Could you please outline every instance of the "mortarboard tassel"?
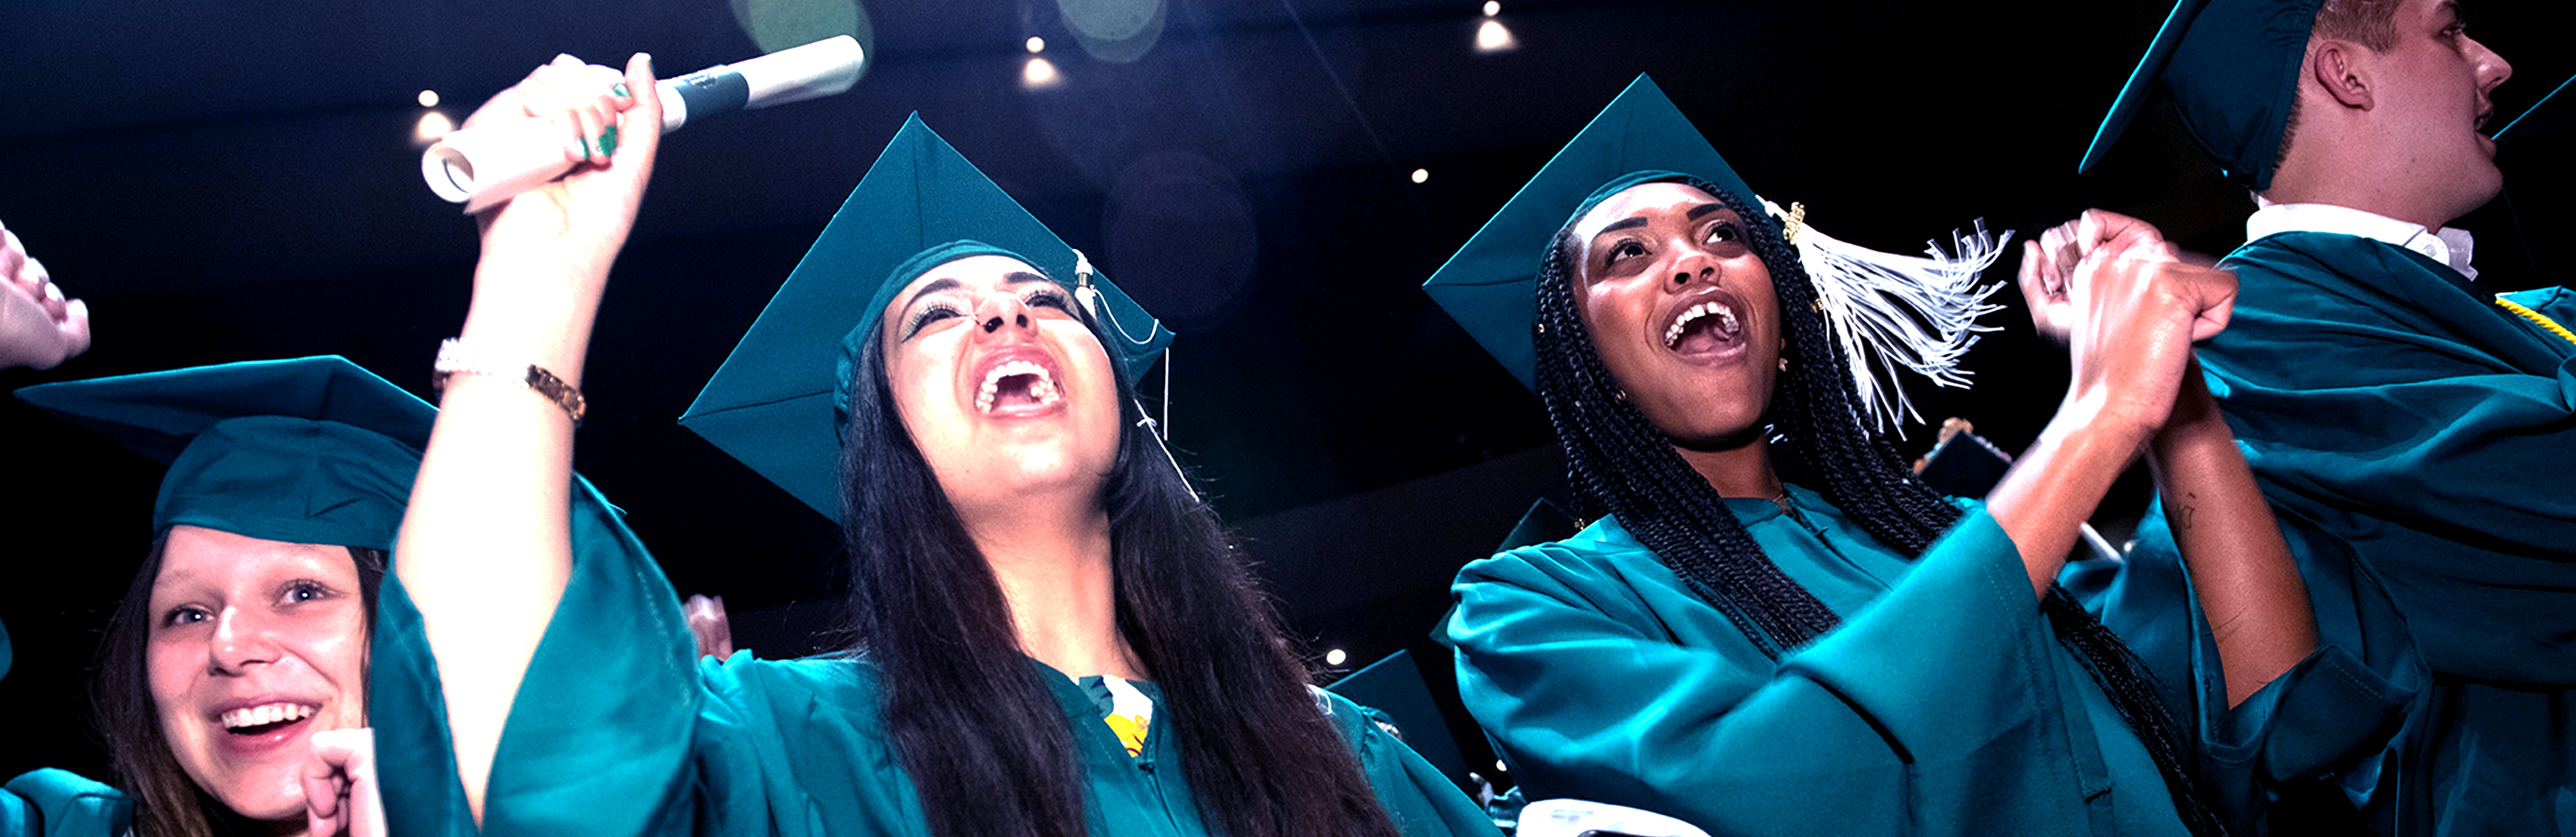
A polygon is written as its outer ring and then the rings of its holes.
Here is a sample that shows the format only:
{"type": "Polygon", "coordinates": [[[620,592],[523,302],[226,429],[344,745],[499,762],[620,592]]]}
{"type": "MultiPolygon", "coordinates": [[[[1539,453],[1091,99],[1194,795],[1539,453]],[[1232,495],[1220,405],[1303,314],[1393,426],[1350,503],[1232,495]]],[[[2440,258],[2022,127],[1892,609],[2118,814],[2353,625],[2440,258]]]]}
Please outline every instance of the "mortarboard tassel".
{"type": "Polygon", "coordinates": [[[1818,302],[1847,358],[1865,422],[1882,433],[1892,430],[1902,439],[1906,421],[1921,422],[1898,377],[1902,367],[1943,386],[1967,388],[1971,374],[1957,365],[1977,339],[1976,332],[2000,330],[1975,320],[2004,307],[1988,300],[2004,283],[1979,283],[1983,272],[1995,264],[2012,233],[1992,234],[1978,220],[1971,234],[1954,234],[1950,253],[1928,241],[1924,256],[1905,256],[1880,252],[1839,241],[1804,223],[1804,205],[1793,203],[1787,210],[1765,199],[1764,209],[1780,219],[1818,293],[1818,302]]]}

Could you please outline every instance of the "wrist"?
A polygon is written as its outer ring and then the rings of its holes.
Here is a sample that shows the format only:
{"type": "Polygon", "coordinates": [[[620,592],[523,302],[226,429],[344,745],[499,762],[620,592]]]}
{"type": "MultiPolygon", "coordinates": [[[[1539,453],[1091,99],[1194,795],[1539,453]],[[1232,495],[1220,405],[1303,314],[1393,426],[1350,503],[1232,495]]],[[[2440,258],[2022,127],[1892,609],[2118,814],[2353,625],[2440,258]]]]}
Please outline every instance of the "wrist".
{"type": "Polygon", "coordinates": [[[2138,452],[2159,430],[2158,426],[2123,409],[2117,400],[2098,390],[2088,393],[2070,391],[2049,423],[2042,431],[2041,438],[2075,450],[2119,450],[2124,457],[2138,452]]]}

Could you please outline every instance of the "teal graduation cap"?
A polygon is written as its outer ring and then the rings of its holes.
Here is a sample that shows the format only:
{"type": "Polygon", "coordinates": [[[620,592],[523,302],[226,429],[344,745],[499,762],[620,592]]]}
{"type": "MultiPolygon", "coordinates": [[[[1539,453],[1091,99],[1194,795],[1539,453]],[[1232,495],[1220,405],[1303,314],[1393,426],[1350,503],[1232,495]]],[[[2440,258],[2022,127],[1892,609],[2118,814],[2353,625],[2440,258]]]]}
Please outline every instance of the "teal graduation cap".
{"type": "Polygon", "coordinates": [[[2322,0],[2180,0],[2159,29],[2146,54],[2126,82],[2080,162],[2079,173],[2096,166],[2159,88],[2168,93],[2184,128],[2229,180],[2258,191],[2267,190],[2295,101],[2297,76],[2322,0]]]}
{"type": "Polygon", "coordinates": [[[435,414],[433,406],[342,357],[324,356],[285,360],[242,362],[27,387],[16,392],[20,399],[168,465],[154,508],[155,533],[181,523],[276,541],[391,549],[435,414]]]}
{"type": "Polygon", "coordinates": [[[1131,384],[1154,363],[1173,335],[1111,283],[1089,271],[1087,262],[914,115],[908,118],[737,346],[679,421],[829,519],[841,519],[838,480],[840,422],[851,342],[873,334],[882,310],[896,292],[931,267],[969,254],[998,253],[1020,258],[1081,297],[1103,321],[1110,355],[1131,384]]]}
{"type": "MultiPolygon", "coordinates": [[[[1554,236],[1576,214],[1628,185],[1659,179],[1673,179],[1684,173],[1715,184],[1744,206],[1763,206],[1756,194],[1648,76],[1640,75],[1566,146],[1422,286],[1428,294],[1526,387],[1536,392],[1534,338],[1536,273],[1554,236]]],[[[1773,223],[1766,215],[1747,222],[1773,223]]]]}

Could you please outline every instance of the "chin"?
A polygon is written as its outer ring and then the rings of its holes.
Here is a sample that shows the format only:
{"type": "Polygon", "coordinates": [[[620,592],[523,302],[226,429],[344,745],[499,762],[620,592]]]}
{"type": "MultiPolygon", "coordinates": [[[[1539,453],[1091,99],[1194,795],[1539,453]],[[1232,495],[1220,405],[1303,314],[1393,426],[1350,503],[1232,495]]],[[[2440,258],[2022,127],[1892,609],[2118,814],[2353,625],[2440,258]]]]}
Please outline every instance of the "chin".
{"type": "Polygon", "coordinates": [[[265,764],[248,768],[235,777],[223,791],[211,794],[235,814],[250,819],[264,821],[279,821],[302,818],[306,810],[306,800],[300,786],[300,763],[277,765],[265,764]]]}

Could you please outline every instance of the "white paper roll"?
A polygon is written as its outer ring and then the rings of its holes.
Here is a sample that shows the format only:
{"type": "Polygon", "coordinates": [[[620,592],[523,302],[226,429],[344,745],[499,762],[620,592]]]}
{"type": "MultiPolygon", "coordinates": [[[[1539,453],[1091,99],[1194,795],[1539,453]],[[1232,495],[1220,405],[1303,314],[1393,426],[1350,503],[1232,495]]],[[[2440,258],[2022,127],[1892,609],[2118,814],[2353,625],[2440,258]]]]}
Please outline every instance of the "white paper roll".
{"type": "MultiPolygon", "coordinates": [[[[663,131],[667,133],[694,119],[737,108],[755,108],[835,94],[846,90],[855,82],[865,57],[855,39],[844,35],[676,78],[660,80],[656,92],[664,107],[663,131]],[[689,97],[702,97],[701,106],[693,106],[689,97]],[[685,94],[680,86],[695,83],[685,94]]],[[[449,202],[463,203],[466,214],[476,213],[565,174],[574,164],[565,157],[564,131],[547,120],[529,116],[490,121],[449,133],[422,153],[422,174],[432,191],[449,202]]]]}
{"type": "Polygon", "coordinates": [[[432,190],[445,200],[464,203],[466,214],[472,214],[561,176],[572,167],[563,145],[564,130],[549,120],[525,116],[491,121],[451,133],[422,154],[422,174],[432,190]]]}

